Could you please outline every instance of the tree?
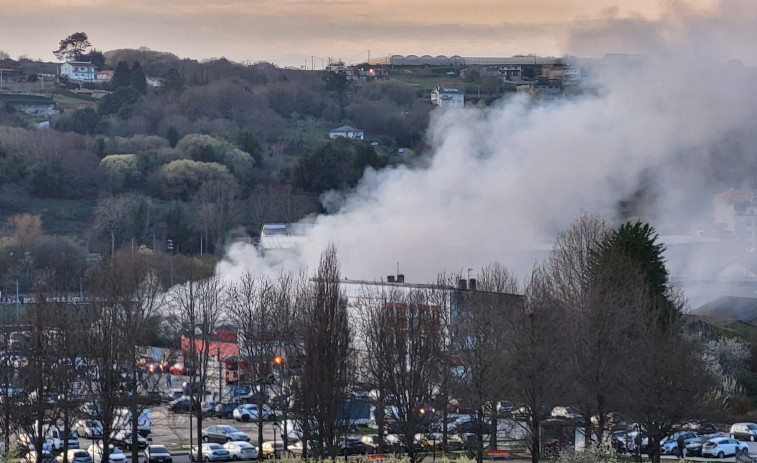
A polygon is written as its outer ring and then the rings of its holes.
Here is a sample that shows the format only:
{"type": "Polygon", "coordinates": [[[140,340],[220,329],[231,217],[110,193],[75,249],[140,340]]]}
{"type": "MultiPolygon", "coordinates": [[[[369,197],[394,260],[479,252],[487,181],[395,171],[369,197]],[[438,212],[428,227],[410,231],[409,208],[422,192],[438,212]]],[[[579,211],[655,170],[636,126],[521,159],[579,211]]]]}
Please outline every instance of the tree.
{"type": "Polygon", "coordinates": [[[132,66],[129,72],[129,85],[142,95],[146,94],[147,90],[146,76],[140,65],[139,61],[135,61],[132,66]]]}
{"type": "Polygon", "coordinates": [[[130,86],[130,71],[128,63],[124,61],[119,61],[114,72],[114,74],[110,84],[114,91],[122,87],[126,87],[130,86]]]}
{"type": "MultiPolygon", "coordinates": [[[[188,342],[189,350],[187,354],[192,368],[188,383],[189,383],[191,411],[196,424],[197,439],[195,444],[199,449],[203,443],[201,434],[203,415],[201,404],[208,389],[209,379],[215,376],[208,368],[210,356],[216,354],[210,352],[210,342],[222,317],[224,286],[217,276],[206,276],[203,268],[195,265],[187,268],[187,273],[181,277],[188,280],[172,288],[169,297],[169,306],[172,314],[178,322],[188,342]]],[[[190,443],[195,437],[190,432],[190,443]]]]}
{"type": "MultiPolygon", "coordinates": [[[[281,274],[275,281],[265,277],[256,277],[246,272],[237,283],[229,287],[228,298],[231,318],[240,329],[241,339],[240,358],[249,366],[243,382],[252,385],[259,412],[257,417],[258,433],[258,448],[262,448],[263,442],[264,416],[262,412],[274,367],[280,366],[291,359],[291,350],[287,348],[296,343],[291,310],[291,275],[281,274]]],[[[289,403],[286,392],[282,389],[283,402],[289,403]]],[[[264,456],[260,451],[257,459],[262,460],[264,456]]]]}
{"type": "Polygon", "coordinates": [[[316,458],[328,457],[335,458],[338,451],[343,422],[340,411],[347,396],[347,388],[350,383],[352,334],[349,322],[345,296],[340,289],[339,265],[335,246],[329,245],[322,253],[318,269],[309,294],[306,316],[308,321],[304,334],[305,355],[301,379],[300,396],[302,414],[304,449],[312,442],[316,458]]]}
{"type": "Polygon", "coordinates": [[[722,406],[718,402],[717,385],[702,358],[702,351],[693,340],[682,335],[685,329],[680,318],[673,319],[664,324],[658,322],[669,315],[669,308],[664,300],[650,296],[650,290],[642,285],[642,298],[654,299],[656,304],[641,300],[634,312],[633,339],[635,350],[625,360],[629,374],[623,379],[622,400],[618,410],[633,420],[648,437],[648,453],[651,461],[660,463],[660,441],[683,423],[705,413],[707,409],[722,406]]]}
{"type": "MultiPolygon", "coordinates": [[[[439,368],[443,346],[442,334],[445,316],[442,312],[449,307],[444,285],[423,290],[404,291],[397,289],[381,290],[374,292],[364,288],[359,308],[362,315],[360,342],[356,342],[356,349],[364,367],[364,373],[377,389],[378,396],[376,400],[377,420],[391,425],[393,433],[397,434],[402,445],[413,462],[419,462],[425,455],[415,446],[415,436],[426,428],[430,419],[430,412],[439,383],[439,368]],[[383,409],[393,410],[389,417],[383,416],[383,409]]],[[[383,424],[379,422],[380,432],[383,431],[383,424]]]]}
{"type": "Polygon", "coordinates": [[[178,132],[174,126],[170,126],[167,131],[166,134],[166,139],[168,140],[169,144],[170,147],[173,148],[177,145],[179,138],[178,132]]]}
{"type": "Polygon", "coordinates": [[[90,340],[92,349],[100,349],[93,356],[102,358],[97,376],[90,379],[92,391],[103,416],[103,458],[107,460],[108,450],[105,431],[110,429],[118,406],[128,405],[132,438],[132,458],[135,462],[138,457],[138,419],[142,411],[138,391],[143,388],[136,362],[136,346],[142,343],[147,324],[163,301],[162,288],[154,270],[154,263],[151,255],[132,249],[119,252],[104,261],[93,275],[92,282],[93,299],[98,310],[90,340]],[[107,422],[106,414],[110,415],[111,421],[107,422]]]}
{"type": "Polygon", "coordinates": [[[53,54],[60,60],[72,60],[77,61],[81,60],[86,49],[92,46],[86,33],[82,32],[76,32],[63,39],[59,43],[59,47],[57,50],[53,50],[53,54]]]}
{"type": "Polygon", "coordinates": [[[623,271],[634,270],[622,267],[623,260],[613,263],[614,267],[611,273],[608,266],[601,279],[593,279],[590,266],[594,255],[610,228],[606,221],[599,216],[582,215],[570,227],[559,234],[545,265],[555,299],[560,303],[565,314],[566,325],[573,334],[568,340],[570,349],[568,375],[574,388],[570,392],[572,403],[581,413],[584,419],[585,443],[590,444],[594,435],[592,418],[596,415],[598,419],[598,436],[603,435],[606,413],[617,404],[618,392],[623,376],[622,372],[623,362],[618,362],[619,357],[629,352],[627,332],[630,311],[636,302],[623,283],[628,282],[623,271]]]}
{"type": "Polygon", "coordinates": [[[658,242],[658,236],[654,228],[650,224],[638,221],[635,223],[627,222],[611,232],[606,237],[599,245],[593,257],[592,266],[592,275],[599,275],[604,272],[603,267],[606,257],[613,261],[618,254],[622,254],[635,263],[643,274],[651,297],[650,303],[656,307],[660,303],[665,310],[656,311],[660,317],[659,323],[670,323],[681,315],[680,306],[676,304],[671,295],[671,289],[669,283],[669,276],[663,255],[665,249],[664,245],[658,242]]]}
{"type": "Polygon", "coordinates": [[[19,242],[28,242],[33,241],[43,234],[42,225],[42,219],[40,215],[34,214],[23,213],[21,214],[17,214],[9,218],[8,221],[12,228],[14,238],[19,242]]]}
{"type": "Polygon", "coordinates": [[[521,403],[526,416],[525,430],[527,437],[524,443],[531,453],[531,462],[536,463],[540,460],[542,422],[549,416],[554,406],[558,405],[563,395],[563,377],[566,352],[564,348],[566,344],[562,314],[559,303],[554,297],[549,278],[544,269],[537,267],[532,273],[525,292],[525,302],[510,315],[506,334],[509,340],[504,369],[508,372],[508,386],[514,403],[521,403]]]}
{"type": "Polygon", "coordinates": [[[341,137],[323,144],[311,153],[307,153],[299,159],[295,169],[296,184],[305,190],[316,193],[354,187],[360,179],[368,166],[379,169],[387,165],[386,158],[379,156],[371,146],[367,146],[358,141],[345,139],[341,137]]]}
{"type": "Polygon", "coordinates": [[[495,263],[481,269],[480,285],[475,290],[457,291],[454,297],[455,312],[449,323],[450,339],[449,350],[456,360],[455,371],[451,385],[454,396],[463,401],[476,424],[476,445],[475,452],[478,463],[482,463],[484,456],[484,434],[489,434],[490,449],[497,449],[497,401],[506,396],[507,372],[501,366],[507,361],[506,356],[508,340],[503,327],[507,326],[510,318],[523,304],[523,297],[515,294],[518,288],[517,281],[509,270],[500,264],[495,263]],[[491,429],[485,429],[487,415],[491,418],[491,429]]]}
{"type": "Polygon", "coordinates": [[[262,162],[263,149],[256,135],[251,130],[239,130],[236,135],[236,143],[238,148],[244,152],[248,153],[253,158],[256,165],[260,165],[262,162]]]}
{"type": "Polygon", "coordinates": [[[83,60],[89,61],[99,69],[105,68],[106,62],[106,58],[102,52],[95,49],[91,49],[88,53],[82,55],[81,58],[83,60]]]}
{"type": "Polygon", "coordinates": [[[105,116],[118,113],[124,108],[130,107],[133,104],[139,99],[139,93],[134,89],[130,87],[117,87],[114,92],[103,97],[98,106],[99,115],[105,116]]]}
{"type": "Polygon", "coordinates": [[[95,131],[99,121],[99,117],[96,111],[91,108],[81,108],[74,111],[72,115],[67,119],[62,120],[58,125],[61,130],[66,131],[72,131],[79,134],[86,135],[93,134],[95,131]]]}

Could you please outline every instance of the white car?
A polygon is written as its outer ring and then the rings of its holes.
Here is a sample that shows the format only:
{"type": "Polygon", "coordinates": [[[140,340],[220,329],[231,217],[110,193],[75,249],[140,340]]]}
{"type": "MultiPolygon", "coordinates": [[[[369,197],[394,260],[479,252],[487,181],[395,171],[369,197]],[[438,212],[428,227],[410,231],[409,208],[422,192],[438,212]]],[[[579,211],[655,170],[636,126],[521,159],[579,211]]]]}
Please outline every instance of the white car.
{"type": "MultiPolygon", "coordinates": [[[[124,463],[127,459],[125,454],[117,447],[110,443],[109,448],[108,463],[124,463]]],[[[98,442],[88,447],[87,452],[95,463],[102,463],[103,449],[102,442],[98,442]]]]}
{"type": "Polygon", "coordinates": [[[253,460],[257,459],[258,453],[257,448],[248,442],[237,442],[234,441],[223,444],[223,446],[229,453],[232,460],[253,460]]]}
{"type": "Polygon", "coordinates": [[[198,451],[197,446],[193,446],[190,452],[190,461],[202,461],[206,462],[213,461],[227,461],[231,459],[229,451],[219,444],[209,443],[211,444],[202,444],[201,449],[201,455],[198,459],[198,451]]]}
{"type": "Polygon", "coordinates": [[[95,438],[101,438],[103,428],[102,423],[98,420],[86,419],[78,420],[75,425],[74,428],[79,435],[90,439],[95,438]]]}
{"type": "Polygon", "coordinates": [[[702,457],[712,457],[723,458],[727,456],[734,456],[737,450],[741,451],[748,452],[749,448],[748,444],[728,437],[719,437],[708,440],[703,446],[702,451],[702,457]]]}
{"type": "MultiPolygon", "coordinates": [[[[243,404],[236,408],[233,413],[233,418],[239,421],[258,421],[258,408],[256,404],[243,404]]],[[[264,420],[271,420],[275,418],[275,413],[267,405],[263,405],[262,414],[264,420]]]]}

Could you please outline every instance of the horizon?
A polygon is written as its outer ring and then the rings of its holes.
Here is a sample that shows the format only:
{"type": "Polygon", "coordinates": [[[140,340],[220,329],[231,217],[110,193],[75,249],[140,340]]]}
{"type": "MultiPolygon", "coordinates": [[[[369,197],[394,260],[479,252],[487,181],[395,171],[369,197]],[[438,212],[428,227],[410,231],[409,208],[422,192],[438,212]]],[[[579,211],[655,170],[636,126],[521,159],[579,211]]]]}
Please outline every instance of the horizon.
{"type": "Polygon", "coordinates": [[[0,0],[7,23],[0,31],[0,49],[15,58],[25,56],[32,60],[55,61],[52,51],[60,40],[74,32],[86,32],[95,48],[101,51],[143,47],[201,61],[223,57],[236,62],[270,62],[281,67],[321,68],[331,58],[353,63],[390,55],[509,56],[520,54],[598,58],[607,53],[638,53],[645,50],[645,44],[633,39],[603,43],[575,40],[577,34],[600,31],[609,24],[632,26],[649,21],[665,20],[680,11],[706,13],[717,3],[713,0],[660,1],[642,0],[629,7],[617,0],[567,0],[556,6],[548,0],[495,2],[491,0],[474,0],[463,7],[451,1],[418,0],[413,10],[402,9],[398,0],[324,0],[303,3],[299,0],[263,1],[253,5],[235,0],[223,0],[211,4],[195,1],[179,3],[175,0],[154,5],[142,0],[123,5],[110,0],[45,0],[33,6],[6,0],[0,0]],[[47,25],[35,33],[33,40],[17,38],[40,23],[47,25]]]}

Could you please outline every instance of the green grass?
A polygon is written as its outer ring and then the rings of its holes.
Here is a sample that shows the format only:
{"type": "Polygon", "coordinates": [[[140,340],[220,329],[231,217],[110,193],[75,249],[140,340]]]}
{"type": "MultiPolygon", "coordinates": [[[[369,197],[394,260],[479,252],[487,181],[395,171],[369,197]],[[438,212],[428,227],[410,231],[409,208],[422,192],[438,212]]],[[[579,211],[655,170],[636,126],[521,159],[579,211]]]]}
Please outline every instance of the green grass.
{"type": "Polygon", "coordinates": [[[365,426],[357,426],[357,432],[362,435],[375,435],[378,433],[378,429],[372,428],[365,426]]]}
{"type": "Polygon", "coordinates": [[[77,98],[72,96],[59,94],[55,94],[54,99],[59,107],[65,110],[73,110],[87,108],[94,108],[97,106],[97,102],[90,99],[77,98]]]}

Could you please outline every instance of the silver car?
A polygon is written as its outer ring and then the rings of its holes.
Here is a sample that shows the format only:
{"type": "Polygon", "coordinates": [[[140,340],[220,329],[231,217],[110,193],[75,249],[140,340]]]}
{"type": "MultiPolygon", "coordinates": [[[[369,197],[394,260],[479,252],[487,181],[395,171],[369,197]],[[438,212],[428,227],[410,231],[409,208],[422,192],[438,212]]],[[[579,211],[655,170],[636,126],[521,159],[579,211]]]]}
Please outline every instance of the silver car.
{"type": "Polygon", "coordinates": [[[229,453],[232,460],[252,460],[257,459],[258,453],[257,448],[248,442],[231,441],[222,445],[229,453]]]}
{"type": "Polygon", "coordinates": [[[229,451],[219,444],[211,443],[206,444],[202,444],[200,451],[202,455],[198,458],[197,446],[193,446],[190,455],[190,461],[202,461],[206,462],[215,461],[229,461],[231,458],[229,451]]]}

